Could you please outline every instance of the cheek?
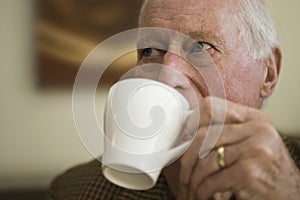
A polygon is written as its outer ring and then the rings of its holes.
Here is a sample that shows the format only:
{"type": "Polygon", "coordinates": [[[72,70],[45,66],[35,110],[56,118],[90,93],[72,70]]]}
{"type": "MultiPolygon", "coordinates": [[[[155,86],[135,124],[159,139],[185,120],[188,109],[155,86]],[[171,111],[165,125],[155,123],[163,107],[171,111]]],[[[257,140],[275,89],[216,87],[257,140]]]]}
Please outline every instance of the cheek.
{"type": "Polygon", "coordinates": [[[260,62],[254,61],[249,61],[245,60],[247,61],[241,62],[231,63],[228,67],[220,69],[223,77],[225,91],[226,95],[226,99],[238,103],[249,106],[255,106],[260,97],[260,92],[262,81],[263,68],[260,62]]]}

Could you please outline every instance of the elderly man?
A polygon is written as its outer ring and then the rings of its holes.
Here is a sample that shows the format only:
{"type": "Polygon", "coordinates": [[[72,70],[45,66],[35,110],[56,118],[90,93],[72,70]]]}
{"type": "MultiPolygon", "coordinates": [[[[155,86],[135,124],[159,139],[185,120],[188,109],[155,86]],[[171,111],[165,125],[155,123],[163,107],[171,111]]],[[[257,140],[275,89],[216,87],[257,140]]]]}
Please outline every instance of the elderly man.
{"type": "MultiPolygon", "coordinates": [[[[277,82],[281,64],[281,55],[276,32],[261,0],[149,0],[144,3],[140,17],[140,27],[157,27],[169,29],[183,33],[187,35],[197,42],[190,52],[207,51],[221,75],[225,90],[226,102],[225,123],[220,137],[214,149],[206,157],[199,159],[198,154],[206,129],[210,124],[209,120],[201,120],[197,136],[190,147],[177,161],[165,168],[155,187],[146,191],[131,191],[112,184],[102,176],[100,168],[101,164],[96,161],[73,168],[57,178],[53,183],[48,198],[59,199],[190,199],[247,199],[251,200],[280,199],[300,199],[300,173],[298,169],[300,165],[300,144],[295,140],[282,138],[268,117],[259,109],[262,105],[264,100],[271,95],[277,82]],[[219,150],[224,151],[222,163],[215,162],[219,150]]],[[[211,116],[211,112],[222,113],[209,105],[211,100],[222,101],[208,96],[203,83],[193,69],[192,65],[183,58],[167,50],[150,47],[139,50],[139,63],[159,63],[174,69],[185,77],[196,94],[205,115],[211,116]]],[[[185,88],[181,83],[176,83],[176,79],[170,79],[174,88],[185,88]]],[[[171,49],[171,42],[166,42],[167,49],[171,49]]],[[[211,126],[218,126],[217,122],[211,126]]]]}

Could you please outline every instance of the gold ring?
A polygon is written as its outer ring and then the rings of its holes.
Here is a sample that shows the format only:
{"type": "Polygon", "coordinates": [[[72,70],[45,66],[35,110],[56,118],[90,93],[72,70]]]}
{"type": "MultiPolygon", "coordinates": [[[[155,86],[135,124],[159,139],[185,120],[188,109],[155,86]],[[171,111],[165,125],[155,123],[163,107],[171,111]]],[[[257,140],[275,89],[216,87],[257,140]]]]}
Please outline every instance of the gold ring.
{"type": "Polygon", "coordinates": [[[224,153],[225,149],[224,146],[219,146],[221,147],[217,148],[217,162],[219,166],[221,169],[225,167],[226,163],[225,165],[225,158],[224,153]]]}

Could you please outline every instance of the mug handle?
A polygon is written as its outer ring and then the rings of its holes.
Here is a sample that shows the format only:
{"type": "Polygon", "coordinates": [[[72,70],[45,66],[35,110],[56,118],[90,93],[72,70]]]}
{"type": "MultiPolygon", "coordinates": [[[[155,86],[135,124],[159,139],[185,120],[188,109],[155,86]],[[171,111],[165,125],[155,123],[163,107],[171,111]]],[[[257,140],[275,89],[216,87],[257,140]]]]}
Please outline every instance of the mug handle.
{"type": "Polygon", "coordinates": [[[182,144],[180,144],[180,145],[168,150],[166,153],[165,160],[165,164],[169,163],[170,162],[175,158],[184,152],[184,150],[186,150],[191,143],[193,141],[187,141],[182,144]]]}
{"type": "MultiPolygon", "coordinates": [[[[172,161],[175,157],[183,153],[183,151],[187,149],[192,142],[192,140],[189,140],[179,145],[168,150],[166,154],[165,160],[165,164],[172,161]]],[[[184,119],[185,123],[183,124],[186,124],[186,122],[189,117],[193,117],[193,115],[198,115],[197,110],[188,110],[184,115],[184,119]]]]}

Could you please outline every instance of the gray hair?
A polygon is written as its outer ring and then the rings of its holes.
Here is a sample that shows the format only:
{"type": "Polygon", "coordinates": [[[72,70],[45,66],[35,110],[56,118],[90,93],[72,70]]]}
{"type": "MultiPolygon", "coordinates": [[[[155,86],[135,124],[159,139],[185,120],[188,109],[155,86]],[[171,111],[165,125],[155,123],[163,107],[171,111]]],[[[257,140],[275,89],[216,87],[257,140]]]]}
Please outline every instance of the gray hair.
{"type": "Polygon", "coordinates": [[[275,48],[279,48],[279,41],[277,33],[273,22],[266,8],[264,0],[240,0],[240,2],[238,5],[238,11],[236,14],[236,21],[239,33],[239,37],[240,41],[246,45],[249,55],[258,60],[264,59],[270,56],[275,48]]]}
{"type": "MultiPolygon", "coordinates": [[[[277,33],[273,22],[270,16],[267,11],[264,0],[237,0],[241,2],[238,5],[238,11],[235,16],[235,19],[238,30],[239,36],[240,41],[244,43],[246,46],[248,54],[252,56],[254,59],[261,60],[266,58],[270,56],[275,48],[279,48],[279,41],[277,33]]],[[[141,10],[140,18],[139,19],[139,24],[141,21],[141,15],[146,5],[149,0],[144,0],[141,10]]]]}

